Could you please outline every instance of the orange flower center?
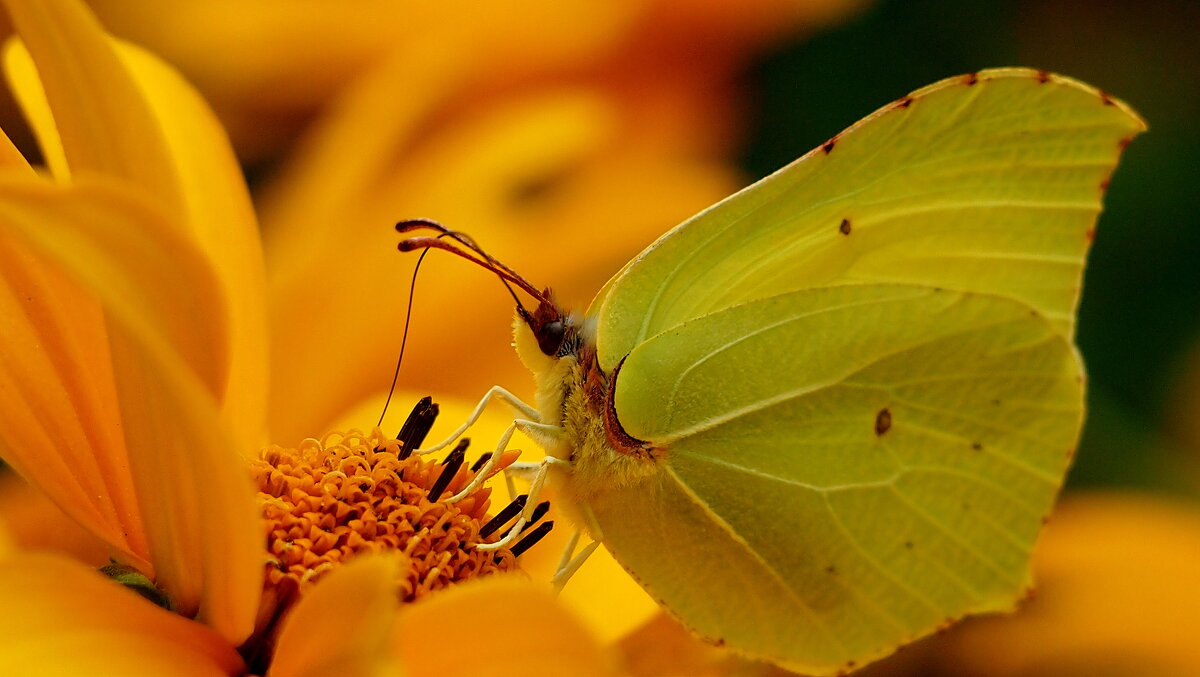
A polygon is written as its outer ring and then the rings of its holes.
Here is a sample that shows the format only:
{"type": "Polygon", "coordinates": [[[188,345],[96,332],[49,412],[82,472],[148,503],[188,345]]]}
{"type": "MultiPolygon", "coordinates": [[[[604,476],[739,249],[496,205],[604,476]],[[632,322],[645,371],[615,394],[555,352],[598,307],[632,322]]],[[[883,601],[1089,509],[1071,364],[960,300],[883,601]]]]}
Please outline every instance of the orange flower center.
{"type": "MultiPolygon", "coordinates": [[[[519,509],[510,506],[494,519],[488,520],[490,488],[481,484],[468,495],[452,503],[446,500],[462,490],[485,466],[486,457],[468,468],[463,461],[465,443],[440,462],[408,454],[401,443],[376,429],[367,435],[356,431],[331,434],[321,440],[307,439],[296,450],[272,445],[251,466],[267,525],[264,599],[259,625],[269,624],[323,574],[360,553],[387,550],[401,551],[410,562],[397,586],[398,598],[406,602],[468,578],[516,569],[516,556],[533,542],[488,551],[476,549],[477,544],[496,541],[504,535],[503,522],[512,519],[519,509]]],[[[493,474],[513,463],[518,452],[506,452],[491,470],[493,474]]]]}

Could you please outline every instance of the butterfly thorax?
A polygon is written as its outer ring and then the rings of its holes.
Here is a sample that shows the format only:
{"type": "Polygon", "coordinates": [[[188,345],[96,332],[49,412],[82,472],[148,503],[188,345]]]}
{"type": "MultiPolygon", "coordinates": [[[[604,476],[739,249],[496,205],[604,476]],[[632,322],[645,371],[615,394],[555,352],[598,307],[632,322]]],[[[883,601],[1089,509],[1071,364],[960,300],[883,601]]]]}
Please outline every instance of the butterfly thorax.
{"type": "MultiPolygon", "coordinates": [[[[656,470],[656,460],[648,451],[649,445],[624,434],[612,405],[614,381],[600,369],[596,358],[595,343],[587,330],[586,319],[555,309],[555,320],[562,323],[563,348],[546,354],[547,343],[535,336],[536,326],[518,314],[514,323],[514,345],[523,363],[535,376],[537,387],[536,403],[542,423],[559,427],[564,430],[559,447],[546,450],[548,454],[572,462],[567,488],[577,501],[587,502],[603,491],[625,485],[656,470]]],[[[540,309],[533,317],[551,317],[540,309]]]]}

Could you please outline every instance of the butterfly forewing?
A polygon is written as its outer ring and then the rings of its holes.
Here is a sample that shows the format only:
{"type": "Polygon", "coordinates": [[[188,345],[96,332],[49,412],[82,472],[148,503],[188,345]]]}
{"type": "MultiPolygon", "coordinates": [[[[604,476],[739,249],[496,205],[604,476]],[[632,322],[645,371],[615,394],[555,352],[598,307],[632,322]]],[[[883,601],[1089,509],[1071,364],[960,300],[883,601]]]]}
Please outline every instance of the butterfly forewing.
{"type": "Polygon", "coordinates": [[[592,305],[598,316],[597,344],[601,367],[609,371],[638,343],[681,322],[746,301],[813,286],[865,282],[899,282],[998,294],[1018,299],[1050,319],[1065,336],[1072,337],[1083,263],[1106,184],[1123,146],[1145,124],[1123,104],[1086,85],[1062,77],[1025,69],[999,69],[939,82],[892,103],[785,168],[707,210],[664,235],[622,270],[592,305]]]}

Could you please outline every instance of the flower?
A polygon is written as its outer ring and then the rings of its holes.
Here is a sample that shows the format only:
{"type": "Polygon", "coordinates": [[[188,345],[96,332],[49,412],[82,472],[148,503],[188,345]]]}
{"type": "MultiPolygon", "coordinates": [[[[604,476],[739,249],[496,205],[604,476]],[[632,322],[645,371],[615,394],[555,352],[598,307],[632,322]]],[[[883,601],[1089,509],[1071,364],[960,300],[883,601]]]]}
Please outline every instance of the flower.
{"type": "MultiPolygon", "coordinates": [[[[457,581],[514,568],[520,545],[485,553],[472,547],[487,539],[488,488],[476,488],[453,504],[439,498],[462,489],[476,472],[453,454],[442,464],[407,455],[418,439],[403,444],[374,431],[308,441],[295,450],[276,446],[256,455],[264,437],[266,394],[263,270],[254,213],[229,145],[205,104],[176,74],[147,53],[109,38],[86,9],[73,0],[4,1],[20,40],[6,46],[5,65],[47,160],[48,176],[36,173],[5,137],[0,138],[0,410],[0,454],[13,468],[103,545],[117,564],[104,568],[123,588],[71,557],[5,547],[0,556],[0,593],[6,603],[0,654],[9,670],[55,674],[244,674],[300,675],[338,664],[343,674],[366,674],[367,666],[400,669],[391,623],[403,625],[396,596],[412,600],[457,581]],[[315,643],[309,625],[326,624],[363,590],[372,593],[361,614],[335,617],[354,642],[315,643]],[[348,645],[371,651],[341,656],[348,645]],[[351,556],[363,564],[340,567],[351,556]]],[[[549,625],[577,629],[551,604],[549,625]]],[[[420,612],[445,624],[447,612],[431,602],[420,612]]]]}
{"type": "Polygon", "coordinates": [[[872,677],[911,677],[952,674],[973,677],[1179,677],[1195,674],[1200,661],[1194,630],[1200,599],[1200,511],[1187,501],[1130,492],[1111,491],[1069,494],[1055,512],[1039,542],[1034,557],[1035,591],[1015,614],[973,619],[901,652],[864,671],[872,677]]]}

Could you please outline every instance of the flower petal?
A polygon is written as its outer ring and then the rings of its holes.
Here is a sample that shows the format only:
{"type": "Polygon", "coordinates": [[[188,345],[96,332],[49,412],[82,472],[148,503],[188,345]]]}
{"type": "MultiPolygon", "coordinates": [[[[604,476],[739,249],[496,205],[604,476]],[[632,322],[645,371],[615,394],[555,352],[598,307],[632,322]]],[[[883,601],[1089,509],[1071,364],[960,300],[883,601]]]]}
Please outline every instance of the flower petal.
{"type": "Polygon", "coordinates": [[[196,365],[225,364],[209,354],[215,348],[204,344],[220,334],[221,313],[211,309],[221,298],[206,260],[191,241],[156,222],[163,217],[114,185],[78,179],[69,187],[0,179],[0,227],[20,236],[97,293],[105,304],[123,431],[138,503],[141,507],[157,584],[169,593],[184,614],[197,613],[236,645],[250,633],[261,589],[262,533],[252,488],[236,446],[224,431],[212,393],[221,391],[211,374],[202,382],[196,365]]]}
{"type": "Polygon", "coordinates": [[[0,660],[8,674],[71,675],[111,675],[150,674],[174,676],[239,675],[245,669],[234,647],[205,626],[168,612],[80,564],[49,554],[15,553],[0,560],[0,598],[4,599],[5,614],[0,614],[0,660]]]}
{"type": "Polygon", "coordinates": [[[617,674],[612,659],[574,617],[544,589],[513,575],[496,575],[447,589],[406,608],[398,619],[395,629],[395,649],[409,674],[448,677],[468,677],[483,674],[493,677],[528,677],[570,675],[574,677],[610,677],[617,674]],[[497,626],[496,619],[508,619],[508,623],[497,626]]]}
{"type": "MultiPolygon", "coordinates": [[[[7,356],[0,364],[0,456],[76,521],[109,545],[118,560],[146,570],[148,553],[122,436],[103,314],[94,298],[19,242],[0,237],[0,354],[7,356]]],[[[7,170],[5,177],[43,187],[28,171],[7,170]]],[[[38,219],[31,217],[26,226],[41,229],[38,219]]]]}
{"type": "MultiPolygon", "coordinates": [[[[74,87],[64,75],[78,69],[87,77],[101,77],[95,64],[77,62],[86,55],[110,66],[108,75],[125,83],[109,92],[121,109],[147,126],[132,137],[137,151],[144,145],[154,150],[153,159],[166,166],[148,166],[162,186],[146,182],[143,175],[100,166],[101,171],[137,182],[153,196],[198,243],[212,261],[228,302],[230,380],[220,398],[225,416],[239,441],[257,446],[262,440],[266,393],[266,337],[264,305],[264,271],[256,218],[241,171],[223,130],[205,102],[175,71],[147,52],[97,33],[99,27],[85,15],[59,8],[60,12],[32,13],[22,25],[28,29],[41,29],[29,39],[54,35],[87,36],[91,49],[53,50],[42,44],[37,65],[20,42],[11,43],[6,51],[6,66],[21,104],[34,127],[56,176],[67,177],[66,158],[72,149],[64,150],[58,136],[60,126],[78,125],[76,108],[61,109],[64,100],[75,104],[73,97],[90,95],[87,88],[74,87]],[[42,78],[48,90],[60,89],[58,100],[48,101],[42,78]]],[[[94,133],[113,136],[131,132],[103,116],[112,111],[95,104],[81,114],[101,116],[94,133]]],[[[80,172],[80,162],[72,161],[75,170],[80,172]]]]}
{"type": "MultiPolygon", "coordinates": [[[[82,563],[98,568],[111,562],[111,548],[95,535],[82,528],[79,523],[57,508],[43,492],[29,484],[13,473],[4,473],[0,478],[0,527],[17,546],[29,550],[56,552],[82,563]]],[[[131,561],[121,562],[136,567],[131,561]]]]}
{"type": "Polygon", "coordinates": [[[223,129],[205,102],[175,71],[149,53],[132,46],[118,43],[119,53],[143,93],[157,123],[162,130],[183,192],[184,206],[191,231],[214,268],[226,299],[228,316],[229,376],[225,392],[219,399],[224,417],[236,439],[249,449],[255,449],[263,442],[267,379],[265,291],[265,273],[257,220],[242,172],[223,129]]]}
{"type": "Polygon", "coordinates": [[[118,186],[81,177],[69,188],[23,178],[0,175],[0,214],[6,228],[24,238],[99,295],[112,312],[122,316],[126,322],[144,326],[147,333],[167,340],[216,397],[224,392],[228,366],[223,298],[208,262],[185,237],[169,226],[161,213],[118,186]]]}
{"type": "Polygon", "coordinates": [[[932,656],[949,672],[1000,677],[1023,675],[1152,675],[1156,677],[1194,675],[1200,662],[1200,645],[1196,641],[1197,611],[1200,607],[1200,513],[1194,505],[1158,497],[1111,493],[1073,495],[1056,510],[1036,549],[1034,569],[1038,587],[1032,599],[1013,615],[978,619],[939,638],[932,656]]]}
{"type": "Polygon", "coordinates": [[[398,606],[397,591],[402,554],[362,555],[333,570],[304,596],[283,620],[268,677],[317,677],[330,674],[352,677],[380,675],[396,669],[389,652],[390,629],[398,606]]]}
{"type": "Polygon", "coordinates": [[[116,54],[109,39],[89,10],[77,0],[3,0],[15,29],[33,57],[71,173],[91,171],[127,180],[143,187],[170,211],[177,212],[182,202],[178,182],[165,140],[136,84],[116,54]]]}

